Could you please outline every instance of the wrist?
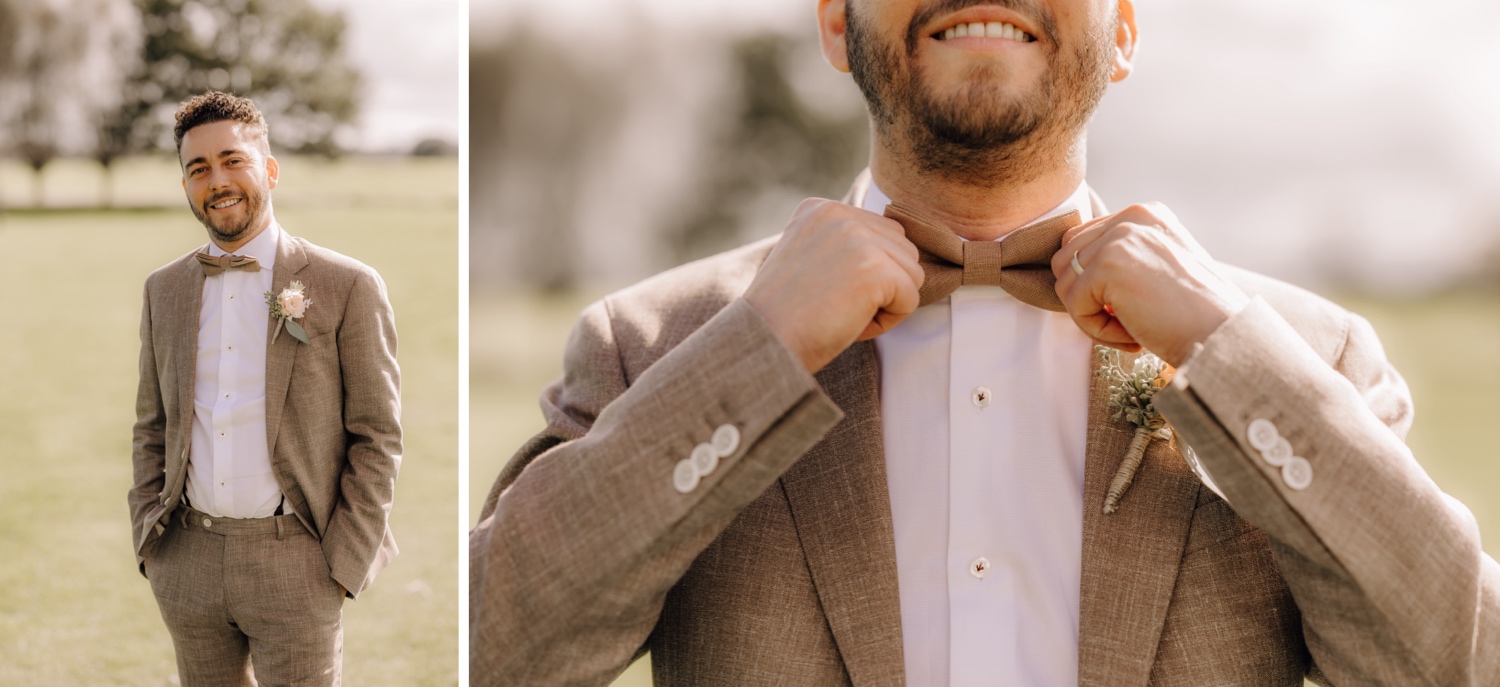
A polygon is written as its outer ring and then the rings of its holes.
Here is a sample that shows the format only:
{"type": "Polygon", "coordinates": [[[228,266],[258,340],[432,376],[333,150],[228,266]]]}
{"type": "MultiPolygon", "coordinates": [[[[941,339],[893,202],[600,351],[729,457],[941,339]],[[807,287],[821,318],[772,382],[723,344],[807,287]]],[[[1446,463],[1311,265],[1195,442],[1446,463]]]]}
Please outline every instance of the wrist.
{"type": "Polygon", "coordinates": [[[1182,367],[1202,345],[1227,322],[1244,309],[1251,300],[1246,294],[1232,284],[1228,284],[1229,288],[1222,292],[1213,294],[1205,303],[1200,315],[1189,329],[1190,335],[1167,350],[1159,353],[1163,360],[1174,367],[1182,367]]]}

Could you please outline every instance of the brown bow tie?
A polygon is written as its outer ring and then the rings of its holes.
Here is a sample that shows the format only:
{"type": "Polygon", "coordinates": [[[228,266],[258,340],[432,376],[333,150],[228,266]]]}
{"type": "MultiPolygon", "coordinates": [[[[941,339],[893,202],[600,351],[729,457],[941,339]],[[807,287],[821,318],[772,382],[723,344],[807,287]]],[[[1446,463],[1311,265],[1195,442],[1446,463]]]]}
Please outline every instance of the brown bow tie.
{"type": "Polygon", "coordinates": [[[260,266],[255,257],[228,254],[220,256],[212,256],[201,252],[195,254],[206,276],[212,276],[220,274],[227,269],[237,269],[252,272],[260,271],[260,266]]]}
{"type": "Polygon", "coordinates": [[[895,203],[890,203],[884,214],[904,226],[907,238],[920,250],[919,262],[926,276],[919,292],[921,307],[942,300],[962,285],[984,285],[999,286],[1022,303],[1056,312],[1064,312],[1065,308],[1055,292],[1055,277],[1051,269],[1051,258],[1061,246],[1064,232],[1081,223],[1079,212],[1074,211],[1017,229],[998,241],[964,241],[947,229],[895,203]]]}

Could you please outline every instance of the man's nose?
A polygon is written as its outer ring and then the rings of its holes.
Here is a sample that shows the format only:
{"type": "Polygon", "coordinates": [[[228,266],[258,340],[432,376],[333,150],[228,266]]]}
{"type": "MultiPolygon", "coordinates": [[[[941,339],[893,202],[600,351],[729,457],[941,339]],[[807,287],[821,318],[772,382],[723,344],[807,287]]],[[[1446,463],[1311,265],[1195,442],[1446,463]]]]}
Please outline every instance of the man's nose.
{"type": "Polygon", "coordinates": [[[216,192],[225,188],[229,185],[229,178],[227,174],[216,168],[211,168],[208,173],[208,188],[210,192],[216,192]]]}

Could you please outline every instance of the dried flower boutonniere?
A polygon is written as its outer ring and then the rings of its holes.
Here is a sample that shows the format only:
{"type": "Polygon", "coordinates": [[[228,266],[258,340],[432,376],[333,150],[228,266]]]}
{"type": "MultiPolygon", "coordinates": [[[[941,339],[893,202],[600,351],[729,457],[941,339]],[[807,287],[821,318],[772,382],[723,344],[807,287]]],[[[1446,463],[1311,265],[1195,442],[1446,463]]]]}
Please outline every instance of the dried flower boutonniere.
{"type": "Polygon", "coordinates": [[[273,344],[284,326],[289,334],[304,344],[309,342],[309,338],[304,328],[294,320],[304,316],[312,301],[305,296],[306,286],[299,281],[293,281],[279,295],[267,290],[264,295],[272,317],[278,319],[277,327],[273,335],[272,342],[273,344]]]}
{"type": "Polygon", "coordinates": [[[1132,483],[1152,439],[1171,440],[1172,433],[1165,420],[1155,408],[1153,402],[1155,394],[1167,385],[1175,371],[1158,357],[1148,352],[1138,357],[1130,371],[1121,367],[1119,351],[1103,346],[1095,346],[1096,355],[1102,364],[1095,374],[1108,380],[1110,394],[1109,409],[1114,412],[1112,419],[1117,422],[1123,419],[1136,427],[1129,449],[1109,486],[1103,506],[1104,515],[1113,514],[1118,508],[1119,502],[1132,483]]]}

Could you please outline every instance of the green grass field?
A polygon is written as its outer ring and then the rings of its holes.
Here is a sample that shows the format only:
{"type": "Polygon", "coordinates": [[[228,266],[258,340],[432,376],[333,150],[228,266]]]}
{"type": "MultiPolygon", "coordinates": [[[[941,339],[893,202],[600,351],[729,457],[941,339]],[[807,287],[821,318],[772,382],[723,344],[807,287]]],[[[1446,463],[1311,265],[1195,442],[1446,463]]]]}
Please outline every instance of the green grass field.
{"type": "MultiPolygon", "coordinates": [[[[1335,299],[1371,320],[1386,345],[1388,356],[1405,375],[1417,404],[1416,423],[1407,443],[1440,487],[1464,502],[1477,516],[1488,553],[1500,557],[1500,456],[1490,424],[1500,417],[1500,366],[1493,361],[1500,336],[1500,293],[1458,293],[1410,301],[1391,301],[1357,297],[1335,299]]],[[[535,399],[542,386],[560,373],[562,345],[576,315],[596,294],[567,297],[502,294],[471,299],[470,480],[471,527],[495,476],[516,448],[543,425],[535,399]]],[[[649,665],[643,658],[615,682],[616,687],[645,687],[651,685],[649,665]]]]}
{"type": "MultiPolygon", "coordinates": [[[[7,295],[0,342],[0,590],[0,685],[154,686],[176,684],[172,646],[147,582],[136,570],[124,493],[131,482],[131,440],[142,282],[149,271],[206,242],[205,232],[186,210],[171,161],[128,161],[129,175],[116,175],[117,192],[155,184],[117,200],[123,205],[177,205],[165,210],[0,213],[0,292],[7,295]]],[[[457,165],[455,160],[349,159],[339,162],[283,159],[282,187],[276,191],[277,218],[288,231],[371,264],[387,282],[399,330],[406,449],[391,520],[402,553],[359,600],[344,604],[346,685],[457,685],[458,446],[457,165]]],[[[48,173],[49,197],[92,199],[98,177],[88,165],[69,162],[48,173]]],[[[0,165],[0,196],[19,201],[13,182],[31,180],[12,163],[0,165]]]]}

